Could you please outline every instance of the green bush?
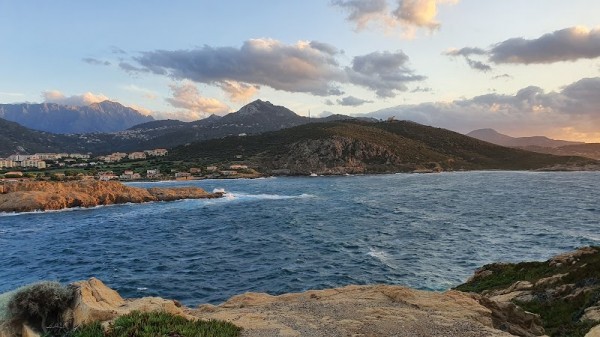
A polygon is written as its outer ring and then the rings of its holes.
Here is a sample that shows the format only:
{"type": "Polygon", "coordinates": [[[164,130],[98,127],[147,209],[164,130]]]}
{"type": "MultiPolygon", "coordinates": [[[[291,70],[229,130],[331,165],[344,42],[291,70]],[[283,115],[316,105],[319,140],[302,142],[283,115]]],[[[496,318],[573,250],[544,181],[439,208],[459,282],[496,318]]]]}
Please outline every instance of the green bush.
{"type": "Polygon", "coordinates": [[[218,321],[191,321],[182,317],[162,312],[143,313],[139,312],[132,312],[132,313],[119,317],[104,331],[101,325],[97,322],[74,329],[68,336],[71,337],[160,337],[164,336],[191,337],[235,337],[240,335],[242,329],[228,322],[218,321]]]}
{"type": "Polygon", "coordinates": [[[62,317],[63,312],[69,307],[74,297],[74,288],[68,286],[64,286],[57,282],[45,281],[26,286],[15,291],[7,302],[7,320],[11,322],[27,322],[31,327],[42,331],[46,334],[49,326],[63,326],[62,317]]]}

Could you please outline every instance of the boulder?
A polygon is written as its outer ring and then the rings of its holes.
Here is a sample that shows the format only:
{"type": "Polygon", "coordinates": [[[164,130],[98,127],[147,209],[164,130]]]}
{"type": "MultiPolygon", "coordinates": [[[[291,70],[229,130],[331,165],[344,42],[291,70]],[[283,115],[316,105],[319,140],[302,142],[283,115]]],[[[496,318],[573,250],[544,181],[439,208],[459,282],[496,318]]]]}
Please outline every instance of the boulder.
{"type": "Polygon", "coordinates": [[[185,317],[189,317],[177,303],[177,302],[156,297],[148,297],[132,300],[125,300],[115,291],[106,286],[103,282],[95,278],[88,279],[90,280],[73,283],[73,286],[77,287],[76,299],[71,313],[73,325],[77,326],[95,321],[106,322],[133,311],[150,312],[157,311],[166,312],[185,317]]]}

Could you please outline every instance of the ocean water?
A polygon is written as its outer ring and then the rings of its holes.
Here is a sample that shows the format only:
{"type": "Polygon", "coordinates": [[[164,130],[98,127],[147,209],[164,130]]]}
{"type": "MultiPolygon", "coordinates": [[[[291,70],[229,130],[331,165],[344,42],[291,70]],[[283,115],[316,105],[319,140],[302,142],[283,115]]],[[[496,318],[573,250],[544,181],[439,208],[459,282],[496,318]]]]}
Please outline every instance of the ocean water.
{"type": "Polygon", "coordinates": [[[408,174],[370,176],[273,178],[250,180],[209,180],[188,182],[138,183],[133,186],[161,186],[194,185],[210,190],[223,187],[229,194],[220,199],[132,204],[53,212],[0,215],[0,293],[24,284],[47,279],[65,282],[97,277],[126,297],[157,296],[179,300],[188,305],[221,302],[234,295],[249,291],[276,294],[347,285],[380,283],[404,285],[425,290],[445,290],[464,282],[478,266],[497,261],[545,260],[555,254],[586,245],[600,245],[600,172],[557,173],[510,172],[463,172],[420,175],[408,174]]]}

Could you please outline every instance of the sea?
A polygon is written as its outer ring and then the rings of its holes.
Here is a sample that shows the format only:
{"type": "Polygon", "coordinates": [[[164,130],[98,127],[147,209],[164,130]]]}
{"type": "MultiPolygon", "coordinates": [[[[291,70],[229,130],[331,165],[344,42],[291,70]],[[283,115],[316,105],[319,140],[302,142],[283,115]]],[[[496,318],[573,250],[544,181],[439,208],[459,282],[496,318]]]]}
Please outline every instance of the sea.
{"type": "Polygon", "coordinates": [[[429,174],[408,174],[320,177],[281,177],[277,178],[144,183],[130,183],[142,187],[200,186],[208,191],[225,189],[225,198],[117,205],[84,209],[0,215],[0,293],[38,280],[55,280],[66,283],[96,276],[125,297],[159,296],[178,300],[191,307],[204,303],[220,303],[234,295],[250,291],[277,294],[358,284],[393,284],[433,291],[447,290],[467,280],[477,268],[489,263],[546,260],[554,255],[588,245],[600,245],[600,172],[511,172],[490,171],[429,174]]]}

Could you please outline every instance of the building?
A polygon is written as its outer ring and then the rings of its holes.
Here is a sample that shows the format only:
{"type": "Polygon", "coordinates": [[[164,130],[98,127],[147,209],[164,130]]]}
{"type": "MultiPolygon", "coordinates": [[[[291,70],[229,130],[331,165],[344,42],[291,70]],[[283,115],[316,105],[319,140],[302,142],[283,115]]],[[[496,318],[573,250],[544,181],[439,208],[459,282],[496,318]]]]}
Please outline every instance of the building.
{"type": "Polygon", "coordinates": [[[143,152],[132,152],[126,157],[131,160],[135,160],[146,159],[146,154],[143,152]]]}
{"type": "Polygon", "coordinates": [[[138,173],[133,172],[135,171],[129,170],[125,170],[119,177],[120,179],[125,180],[134,180],[141,179],[141,175],[138,173]]]}
{"type": "Polygon", "coordinates": [[[206,170],[210,172],[214,172],[218,170],[218,167],[216,166],[208,166],[207,165],[206,170]]]}
{"type": "Polygon", "coordinates": [[[56,160],[61,159],[60,155],[56,153],[36,153],[34,156],[41,160],[56,160]]]}
{"type": "Polygon", "coordinates": [[[230,165],[229,169],[232,170],[237,170],[248,169],[248,166],[246,165],[233,164],[235,165],[230,165]]]}
{"type": "Polygon", "coordinates": [[[79,159],[85,160],[90,159],[90,155],[88,154],[72,153],[73,154],[69,154],[69,156],[70,158],[79,159]]]}
{"type": "Polygon", "coordinates": [[[0,168],[12,168],[17,166],[16,162],[15,162],[11,160],[4,159],[0,159],[0,168]]]}
{"type": "Polygon", "coordinates": [[[17,162],[21,162],[26,160],[35,159],[40,159],[33,155],[29,155],[16,154],[9,156],[7,159],[17,162]]]}
{"type": "Polygon", "coordinates": [[[175,176],[176,180],[187,180],[191,178],[191,174],[187,172],[178,172],[174,174],[176,175],[175,176]]]}
{"type": "Polygon", "coordinates": [[[169,152],[165,149],[155,149],[151,150],[145,150],[144,153],[149,156],[166,156],[168,153],[169,152]]]}
{"type": "Polygon", "coordinates": [[[151,179],[156,178],[160,176],[160,170],[156,169],[150,169],[152,170],[147,170],[146,175],[147,178],[151,179]]]}
{"type": "Polygon", "coordinates": [[[203,171],[199,168],[190,168],[189,171],[192,174],[199,174],[203,171]]]}
{"type": "Polygon", "coordinates": [[[34,159],[31,159],[27,160],[21,161],[20,166],[23,167],[27,167],[40,169],[44,169],[46,168],[46,164],[45,161],[41,160],[34,159]]]}

